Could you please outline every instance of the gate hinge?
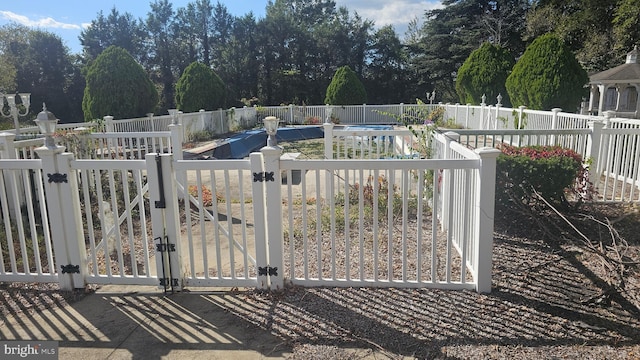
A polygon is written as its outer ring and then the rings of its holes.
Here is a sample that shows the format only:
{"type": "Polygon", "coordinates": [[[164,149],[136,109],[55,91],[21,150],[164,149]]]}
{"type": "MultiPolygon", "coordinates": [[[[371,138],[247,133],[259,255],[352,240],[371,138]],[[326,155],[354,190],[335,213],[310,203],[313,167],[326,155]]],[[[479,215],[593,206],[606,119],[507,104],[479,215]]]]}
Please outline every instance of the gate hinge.
{"type": "Polygon", "coordinates": [[[278,269],[277,267],[273,267],[267,266],[265,267],[258,267],[258,276],[278,276],[278,272],[277,274],[278,269]]]}
{"type": "Polygon", "coordinates": [[[175,244],[167,243],[158,243],[160,244],[156,244],[156,251],[160,252],[164,252],[166,251],[171,252],[175,252],[176,250],[175,244]]]}
{"type": "Polygon", "coordinates": [[[178,287],[179,283],[179,279],[173,278],[160,278],[159,280],[160,286],[165,286],[178,287]]]}
{"type": "Polygon", "coordinates": [[[61,265],[62,274],[69,273],[80,273],[79,265],[75,265],[69,264],[67,265],[61,265]]]}
{"type": "Polygon", "coordinates": [[[253,182],[262,182],[275,181],[275,173],[273,172],[261,172],[259,173],[253,173],[253,182]]]}
{"type": "Polygon", "coordinates": [[[54,182],[55,183],[68,183],[67,174],[55,173],[52,174],[47,174],[48,178],[48,182],[50,183],[54,182]]]}

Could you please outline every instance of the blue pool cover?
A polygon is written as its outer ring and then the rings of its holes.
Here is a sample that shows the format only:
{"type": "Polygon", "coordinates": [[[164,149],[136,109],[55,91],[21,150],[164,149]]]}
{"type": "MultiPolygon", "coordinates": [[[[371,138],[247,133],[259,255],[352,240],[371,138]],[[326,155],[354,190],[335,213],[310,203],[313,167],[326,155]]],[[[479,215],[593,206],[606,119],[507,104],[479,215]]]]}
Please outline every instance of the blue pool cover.
{"type": "MultiPolygon", "coordinates": [[[[257,151],[266,145],[267,135],[263,128],[258,130],[248,130],[226,139],[213,150],[212,157],[215,159],[241,159],[246,157],[251,153],[257,151]]],[[[279,128],[276,137],[278,142],[289,142],[308,139],[324,138],[324,129],[320,126],[297,126],[291,127],[279,128]]],[[[393,130],[393,126],[387,125],[350,125],[344,127],[344,130],[362,130],[366,129],[375,130],[393,130]]]]}
{"type": "MultiPolygon", "coordinates": [[[[263,129],[258,130],[251,130],[240,133],[228,138],[214,149],[212,156],[216,159],[241,159],[247,157],[249,154],[258,150],[266,145],[267,135],[263,129]]],[[[286,142],[318,138],[324,138],[324,132],[322,128],[318,126],[303,126],[301,127],[293,127],[279,128],[276,137],[278,142],[286,142]]]]}

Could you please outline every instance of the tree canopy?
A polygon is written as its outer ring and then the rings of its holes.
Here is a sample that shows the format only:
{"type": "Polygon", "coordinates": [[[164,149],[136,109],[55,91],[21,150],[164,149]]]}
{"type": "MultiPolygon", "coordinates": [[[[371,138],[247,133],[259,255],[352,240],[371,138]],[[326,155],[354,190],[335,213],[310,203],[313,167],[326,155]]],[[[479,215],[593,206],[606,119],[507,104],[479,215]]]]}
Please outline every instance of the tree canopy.
{"type": "Polygon", "coordinates": [[[42,30],[32,30],[23,26],[10,24],[0,27],[0,81],[0,92],[5,93],[26,92],[31,93],[31,104],[35,104],[30,110],[31,114],[37,114],[41,109],[41,105],[44,101],[49,105],[51,110],[64,122],[76,122],[82,120],[79,103],[73,91],[84,84],[74,60],[59,36],[42,30]]]}
{"type": "Polygon", "coordinates": [[[158,92],[141,65],[137,63],[125,49],[114,46],[110,46],[91,63],[86,72],[86,85],[82,104],[85,120],[88,121],[110,115],[118,119],[140,117],[145,116],[146,113],[153,112],[158,102],[158,92]]]}
{"type": "Polygon", "coordinates": [[[0,26],[0,90],[16,89],[34,93],[33,104],[44,100],[35,88],[46,90],[52,110],[64,121],[80,121],[83,117],[84,75],[98,56],[110,46],[122,47],[141,65],[161,95],[156,111],[163,113],[175,106],[175,86],[182,73],[193,61],[209,65],[226,85],[226,106],[297,104],[322,104],[333,75],[340,66],[348,65],[364,84],[370,104],[410,102],[436,90],[436,101],[456,102],[461,99],[456,87],[462,65],[481,44],[489,43],[504,49],[518,59],[533,40],[549,31],[559,37],[587,71],[596,72],[622,64],[626,53],[640,42],[640,8],[634,0],[443,0],[440,7],[427,11],[413,19],[406,34],[398,34],[392,26],[378,26],[372,21],[330,0],[274,0],[267,3],[264,16],[259,18],[250,12],[242,16],[233,16],[222,3],[209,0],[193,0],[179,7],[167,0],[151,0],[147,15],[139,18],[115,8],[99,13],[81,33],[82,53],[72,56],[55,35],[48,41],[40,41],[28,34],[42,30],[12,31],[13,25],[0,26]],[[31,69],[43,69],[44,62],[51,63],[46,77],[31,69]],[[52,56],[33,58],[50,51],[52,56]]]}
{"type": "Polygon", "coordinates": [[[523,105],[535,110],[549,110],[556,107],[571,112],[575,111],[586,94],[585,86],[588,82],[587,74],[571,52],[561,39],[551,33],[539,37],[527,48],[525,52],[515,65],[506,82],[506,87],[512,103],[515,106],[523,105]]]}

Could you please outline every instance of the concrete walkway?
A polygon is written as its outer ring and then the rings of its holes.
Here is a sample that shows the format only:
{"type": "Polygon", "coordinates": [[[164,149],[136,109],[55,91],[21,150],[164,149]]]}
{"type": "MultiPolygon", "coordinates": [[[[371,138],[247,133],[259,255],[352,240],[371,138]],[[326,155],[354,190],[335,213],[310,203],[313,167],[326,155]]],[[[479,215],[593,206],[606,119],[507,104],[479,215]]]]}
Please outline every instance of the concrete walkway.
{"type": "Polygon", "coordinates": [[[214,292],[165,294],[154,287],[128,286],[115,286],[109,285],[73,304],[57,306],[44,312],[22,313],[0,320],[0,339],[5,340],[59,341],[59,359],[207,359],[282,359],[290,352],[282,340],[226,311],[227,299],[232,295],[228,292],[214,292]]]}

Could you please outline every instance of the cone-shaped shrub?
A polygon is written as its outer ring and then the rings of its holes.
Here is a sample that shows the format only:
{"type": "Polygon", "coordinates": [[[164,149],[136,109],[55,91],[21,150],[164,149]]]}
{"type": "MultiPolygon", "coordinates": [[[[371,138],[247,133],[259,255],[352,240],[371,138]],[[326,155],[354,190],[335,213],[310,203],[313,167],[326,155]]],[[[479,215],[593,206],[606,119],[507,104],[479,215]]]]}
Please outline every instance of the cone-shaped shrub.
{"type": "Polygon", "coordinates": [[[184,71],[176,85],[176,94],[175,98],[177,108],[184,112],[195,112],[201,109],[208,110],[213,110],[224,107],[226,98],[226,91],[224,82],[214,71],[204,64],[196,62],[192,62],[184,71]]]}
{"type": "Polygon", "coordinates": [[[358,78],[356,73],[347,66],[343,66],[338,69],[334,75],[331,82],[327,88],[325,99],[325,104],[334,105],[345,105],[364,104],[367,100],[367,95],[363,84],[358,78]]]}
{"type": "Polygon", "coordinates": [[[485,42],[480,48],[472,52],[467,59],[459,69],[456,84],[456,90],[462,104],[480,104],[482,101],[482,96],[485,95],[488,103],[493,103],[499,94],[503,96],[502,104],[507,107],[511,106],[505,86],[506,80],[512,69],[515,63],[514,57],[505,49],[485,42]]]}
{"type": "Polygon", "coordinates": [[[506,82],[506,87],[513,107],[523,105],[536,110],[549,110],[553,108],[560,108],[568,112],[574,112],[580,104],[582,97],[587,95],[587,91],[584,87],[588,82],[588,77],[585,71],[577,61],[575,57],[559,38],[551,34],[547,34],[539,37],[529,46],[515,65],[506,82]]]}
{"type": "Polygon", "coordinates": [[[110,115],[117,119],[144,117],[146,113],[153,112],[158,102],[159,97],[157,90],[145,71],[125,49],[114,46],[110,46],[101,53],[88,67],[86,73],[86,85],[82,104],[85,120],[88,121],[110,115]]]}

